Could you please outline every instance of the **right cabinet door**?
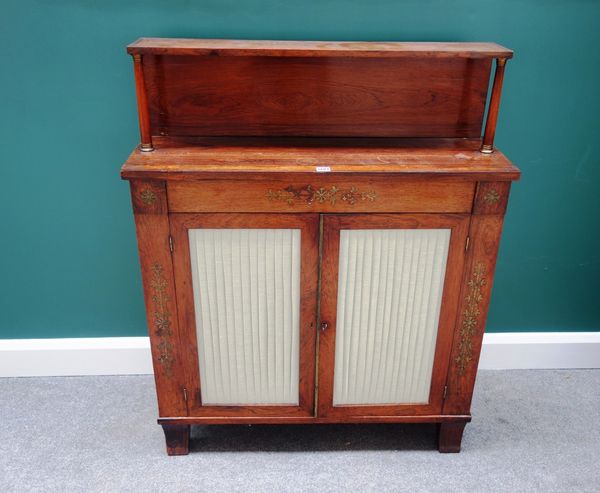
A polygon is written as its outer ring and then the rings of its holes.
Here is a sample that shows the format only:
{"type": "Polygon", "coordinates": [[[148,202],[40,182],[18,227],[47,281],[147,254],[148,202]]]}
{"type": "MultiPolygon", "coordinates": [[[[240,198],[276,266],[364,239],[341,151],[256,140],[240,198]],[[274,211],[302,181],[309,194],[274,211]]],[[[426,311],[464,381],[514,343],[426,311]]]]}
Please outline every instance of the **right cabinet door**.
{"type": "Polygon", "coordinates": [[[422,415],[441,414],[464,262],[469,216],[436,214],[371,214],[367,215],[325,215],[323,219],[323,241],[321,283],[318,388],[318,415],[332,417],[422,415]]]}

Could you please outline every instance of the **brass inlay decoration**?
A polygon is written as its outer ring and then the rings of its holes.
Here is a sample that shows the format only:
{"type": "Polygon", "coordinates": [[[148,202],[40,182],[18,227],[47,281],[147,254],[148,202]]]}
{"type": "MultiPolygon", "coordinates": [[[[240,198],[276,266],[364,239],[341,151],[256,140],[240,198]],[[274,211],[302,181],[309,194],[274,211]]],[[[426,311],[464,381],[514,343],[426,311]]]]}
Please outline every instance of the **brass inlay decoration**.
{"type": "Polygon", "coordinates": [[[149,205],[151,205],[155,203],[158,199],[157,195],[151,190],[151,189],[147,188],[140,193],[140,198],[144,204],[149,205]]]}
{"type": "Polygon", "coordinates": [[[490,189],[484,196],[483,198],[484,202],[491,205],[497,203],[500,199],[500,195],[497,190],[493,189],[490,189]]]}
{"type": "Polygon", "coordinates": [[[288,205],[293,205],[297,202],[304,202],[308,204],[329,202],[331,205],[335,205],[338,200],[344,201],[351,205],[355,204],[359,201],[375,201],[377,197],[376,192],[372,190],[368,191],[360,191],[355,187],[339,189],[336,186],[315,188],[309,185],[299,188],[295,188],[291,185],[286,188],[281,190],[267,190],[266,197],[271,201],[283,201],[288,203],[288,205]]]}
{"type": "Polygon", "coordinates": [[[479,322],[479,317],[481,313],[479,305],[483,298],[482,289],[486,285],[485,272],[485,266],[483,262],[478,262],[475,266],[473,270],[472,276],[468,283],[469,291],[465,299],[466,305],[460,330],[461,339],[459,344],[458,355],[455,359],[458,369],[459,375],[464,375],[467,365],[473,360],[473,337],[476,333],[479,322]]]}
{"type": "Polygon", "coordinates": [[[162,367],[164,376],[168,377],[172,377],[172,367],[175,360],[173,353],[173,346],[170,340],[172,335],[171,320],[170,321],[171,314],[168,309],[167,303],[170,299],[167,293],[167,280],[165,279],[163,267],[158,263],[152,264],[152,277],[150,284],[153,291],[152,299],[154,306],[154,310],[153,321],[156,335],[161,338],[157,346],[159,354],[158,360],[162,367]]]}

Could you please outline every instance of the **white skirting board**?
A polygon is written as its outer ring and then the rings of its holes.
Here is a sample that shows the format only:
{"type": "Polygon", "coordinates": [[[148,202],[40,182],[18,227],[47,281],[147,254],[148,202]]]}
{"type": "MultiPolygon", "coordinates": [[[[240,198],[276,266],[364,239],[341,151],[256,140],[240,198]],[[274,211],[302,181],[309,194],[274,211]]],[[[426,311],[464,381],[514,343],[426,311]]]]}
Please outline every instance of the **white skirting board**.
{"type": "Polygon", "coordinates": [[[600,332],[550,332],[546,333],[536,332],[522,333],[493,333],[485,334],[479,369],[521,369],[600,368],[600,332]]]}
{"type": "MultiPolygon", "coordinates": [[[[104,338],[36,339],[14,339],[0,340],[0,377],[103,375],[124,375],[152,373],[149,339],[145,337],[110,337],[104,338]]],[[[537,333],[491,333],[485,335],[480,364],[480,369],[546,369],[569,368],[600,368],[600,332],[563,333],[537,333]]]]}
{"type": "Polygon", "coordinates": [[[149,337],[108,337],[101,338],[26,339],[0,340],[0,377],[57,376],[100,375],[124,375],[152,373],[152,365],[149,337]]]}

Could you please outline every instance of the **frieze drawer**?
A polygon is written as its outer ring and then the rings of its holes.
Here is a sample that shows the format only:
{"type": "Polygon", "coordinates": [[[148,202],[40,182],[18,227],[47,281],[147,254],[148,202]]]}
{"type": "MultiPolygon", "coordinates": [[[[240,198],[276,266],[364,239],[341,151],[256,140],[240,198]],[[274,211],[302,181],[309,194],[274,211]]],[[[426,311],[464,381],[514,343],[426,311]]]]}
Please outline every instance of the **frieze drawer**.
{"type": "Polygon", "coordinates": [[[342,178],[334,176],[315,176],[306,179],[232,180],[175,181],[167,183],[169,208],[170,212],[365,212],[427,212],[470,213],[472,206],[475,187],[474,182],[466,182],[443,180],[391,180],[385,177],[367,178],[342,178]]]}

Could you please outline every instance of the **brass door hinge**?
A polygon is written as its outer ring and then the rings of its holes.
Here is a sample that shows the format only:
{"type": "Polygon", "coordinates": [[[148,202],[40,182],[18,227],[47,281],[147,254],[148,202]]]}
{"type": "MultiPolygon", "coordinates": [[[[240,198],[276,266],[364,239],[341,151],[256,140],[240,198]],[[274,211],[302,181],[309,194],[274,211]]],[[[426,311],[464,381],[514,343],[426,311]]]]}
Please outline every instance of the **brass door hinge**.
{"type": "Polygon", "coordinates": [[[169,248],[171,253],[173,253],[174,248],[173,247],[173,240],[171,235],[169,235],[168,238],[169,248]]]}
{"type": "Polygon", "coordinates": [[[187,388],[183,388],[183,397],[185,402],[189,401],[188,400],[187,388]]]}
{"type": "Polygon", "coordinates": [[[470,242],[470,238],[468,235],[466,238],[465,251],[467,251],[469,247],[470,242]]]}
{"type": "Polygon", "coordinates": [[[448,386],[446,385],[444,386],[443,395],[443,400],[445,400],[447,396],[448,386]]]}

